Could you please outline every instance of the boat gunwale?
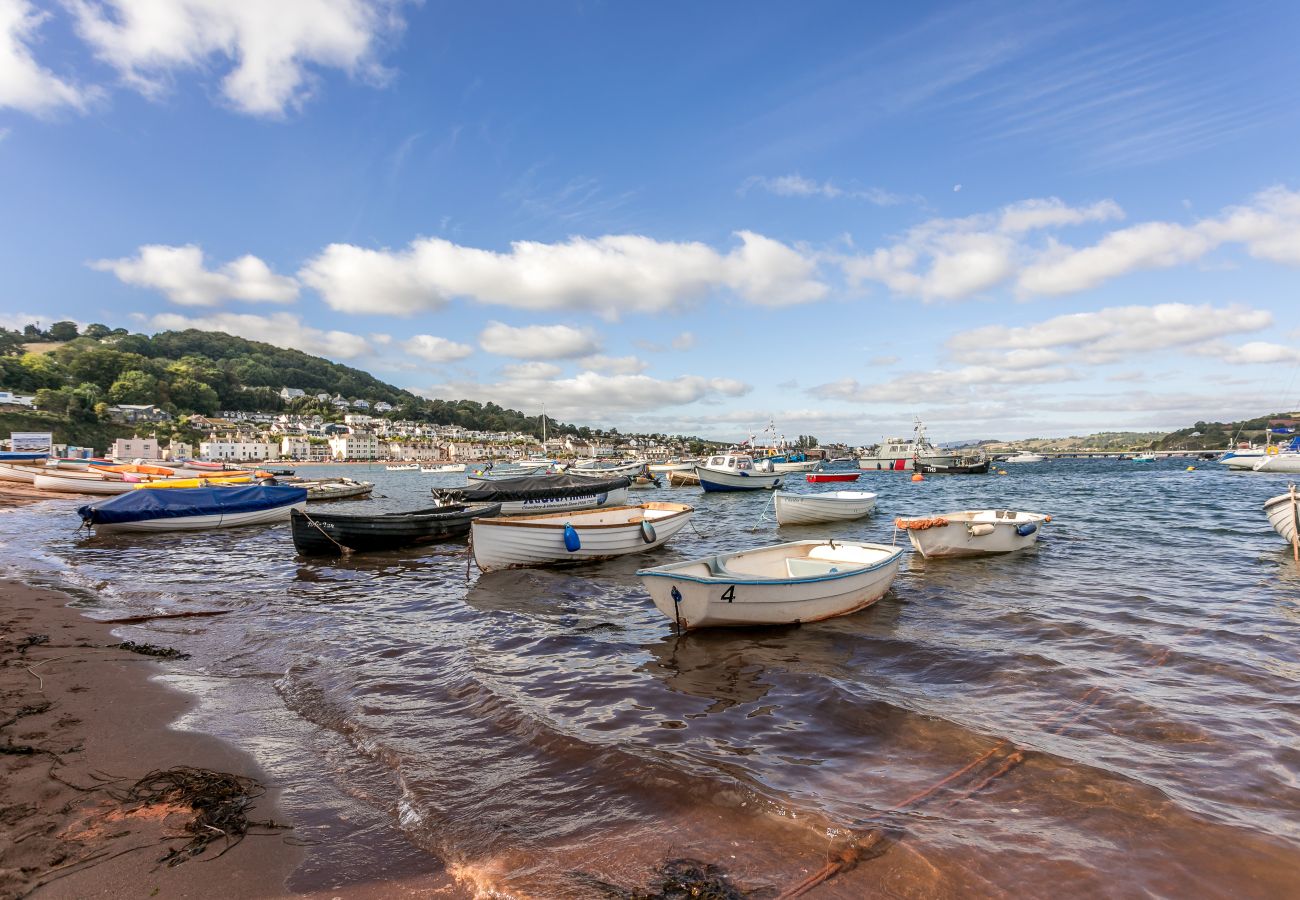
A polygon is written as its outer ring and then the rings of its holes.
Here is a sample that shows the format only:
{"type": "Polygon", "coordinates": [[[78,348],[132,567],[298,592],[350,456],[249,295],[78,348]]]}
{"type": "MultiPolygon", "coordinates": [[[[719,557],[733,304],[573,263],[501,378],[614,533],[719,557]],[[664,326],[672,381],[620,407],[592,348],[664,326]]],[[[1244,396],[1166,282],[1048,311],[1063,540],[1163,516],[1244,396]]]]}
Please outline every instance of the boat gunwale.
{"type": "Polygon", "coordinates": [[[622,510],[663,509],[667,507],[678,507],[668,515],[652,520],[652,524],[667,522],[683,515],[689,515],[695,511],[693,506],[664,501],[655,501],[647,504],[600,507],[583,510],[561,511],[546,513],[527,514],[519,516],[502,516],[478,519],[475,524],[485,524],[531,528],[562,528],[571,523],[575,529],[591,530],[621,528],[638,525],[648,520],[643,516],[623,522],[599,525],[586,525],[570,522],[539,522],[526,520],[544,518],[551,519],[562,516],[589,514],[605,514],[622,510]]]}
{"type": "MultiPolygon", "coordinates": [[[[842,542],[850,546],[881,548],[891,551],[882,560],[843,572],[830,572],[815,576],[775,578],[763,578],[748,575],[731,578],[718,576],[698,576],[672,571],[678,567],[700,564],[708,565],[707,560],[717,557],[707,557],[636,571],[636,577],[658,577],[673,578],[705,585],[739,585],[772,586],[814,583],[839,580],[869,573],[901,560],[904,548],[861,542],[842,542]]],[[[808,542],[818,546],[826,546],[826,541],[808,542]]],[[[742,601],[766,603],[774,601],[742,601]]],[[[806,542],[795,542],[802,545],[806,542]]]]}

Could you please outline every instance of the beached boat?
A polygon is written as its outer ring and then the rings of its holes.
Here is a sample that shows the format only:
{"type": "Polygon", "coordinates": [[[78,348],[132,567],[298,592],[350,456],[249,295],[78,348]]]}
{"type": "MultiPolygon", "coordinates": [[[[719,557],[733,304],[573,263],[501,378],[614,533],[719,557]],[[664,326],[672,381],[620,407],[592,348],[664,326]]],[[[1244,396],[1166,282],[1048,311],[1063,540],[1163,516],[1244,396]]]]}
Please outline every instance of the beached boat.
{"type": "Polygon", "coordinates": [[[716,626],[775,625],[817,621],[856,612],[878,601],[889,589],[899,569],[902,548],[860,542],[831,540],[794,542],[667,565],[637,572],[658,609],[683,630],[716,626]]]}
{"type": "Polygon", "coordinates": [[[78,512],[84,524],[100,532],[167,532],[214,529],[286,521],[291,510],[305,507],[308,492],[295,486],[268,485],[202,487],[164,491],[135,491],[101,502],[79,507],[78,512]]]}
{"type": "Polygon", "coordinates": [[[666,476],[669,486],[699,486],[701,483],[699,476],[693,470],[694,466],[692,466],[692,471],[669,471],[666,476]]]}
{"type": "Polygon", "coordinates": [[[309,503],[325,502],[338,500],[362,498],[372,493],[374,486],[373,482],[363,481],[357,481],[345,477],[336,479],[317,481],[307,481],[299,482],[297,486],[305,488],[308,492],[307,499],[309,503]]]}
{"type": "Polygon", "coordinates": [[[77,493],[102,495],[127,493],[133,491],[137,485],[144,482],[140,480],[128,481],[120,477],[110,478],[99,474],[55,471],[38,474],[34,477],[32,484],[37,490],[65,493],[77,493]]]}
{"type": "Polygon", "coordinates": [[[421,468],[418,464],[414,463],[410,464],[385,465],[385,471],[417,471],[421,468]]]}
{"type": "Polygon", "coordinates": [[[293,542],[296,549],[302,555],[340,555],[344,552],[365,552],[394,550],[459,538],[467,534],[472,520],[477,517],[498,515],[500,504],[452,505],[413,511],[365,515],[295,511],[291,517],[293,542]]]}
{"type": "Polygon", "coordinates": [[[1033,463],[1044,462],[1045,456],[1027,451],[1022,451],[1005,459],[1004,462],[1018,464],[1033,463]]]}
{"type": "Polygon", "coordinates": [[[726,453],[710,457],[707,463],[695,466],[695,474],[699,477],[701,485],[706,492],[725,492],[763,490],[775,490],[779,485],[783,477],[782,473],[764,473],[757,470],[753,458],[747,454],[726,453]]]}
{"type": "Polygon", "coordinates": [[[1295,485],[1290,485],[1288,493],[1276,496],[1264,502],[1264,510],[1270,523],[1279,534],[1290,544],[1300,560],[1300,543],[1297,539],[1300,534],[1300,495],[1297,495],[1295,485]]]}
{"type": "Polygon", "coordinates": [[[774,495],[775,515],[779,525],[809,524],[838,521],[851,521],[868,515],[876,505],[877,493],[858,491],[834,491],[811,494],[795,494],[778,490],[774,495]]]}
{"type": "Polygon", "coordinates": [[[693,507],[676,503],[648,503],[637,506],[623,506],[577,512],[564,512],[506,518],[484,518],[473,521],[471,544],[476,564],[484,572],[506,569],[608,559],[657,548],[670,539],[688,523],[693,507]]]}
{"type": "Polygon", "coordinates": [[[914,549],[926,557],[954,557],[1006,553],[1026,549],[1035,544],[1044,525],[1052,520],[1049,515],[1008,510],[976,510],[950,513],[924,518],[895,520],[896,527],[906,531],[914,549]]]}
{"type": "Polygon", "coordinates": [[[5,481],[32,484],[37,476],[53,469],[45,464],[44,460],[27,462],[0,463],[0,481],[5,481]]]}
{"type": "Polygon", "coordinates": [[[49,452],[43,451],[0,451],[0,462],[11,463],[42,464],[50,458],[49,452]]]}
{"type": "Polygon", "coordinates": [[[810,473],[806,475],[806,481],[810,483],[853,482],[858,480],[861,476],[861,471],[822,471],[820,472],[810,473]]]}
{"type": "Polygon", "coordinates": [[[253,475],[249,473],[235,473],[219,474],[215,473],[207,477],[189,478],[169,478],[137,483],[132,486],[136,489],[184,489],[210,486],[248,484],[253,481],[253,475]]]}
{"type": "Polygon", "coordinates": [[[467,465],[463,463],[457,463],[453,464],[445,464],[429,466],[420,466],[421,473],[426,474],[457,473],[462,473],[466,471],[467,465]]]}
{"type": "Polygon", "coordinates": [[[446,503],[502,503],[501,515],[509,516],[556,511],[573,511],[626,505],[629,478],[617,477],[601,481],[568,475],[535,475],[479,482],[462,489],[431,489],[434,497],[446,503]]]}

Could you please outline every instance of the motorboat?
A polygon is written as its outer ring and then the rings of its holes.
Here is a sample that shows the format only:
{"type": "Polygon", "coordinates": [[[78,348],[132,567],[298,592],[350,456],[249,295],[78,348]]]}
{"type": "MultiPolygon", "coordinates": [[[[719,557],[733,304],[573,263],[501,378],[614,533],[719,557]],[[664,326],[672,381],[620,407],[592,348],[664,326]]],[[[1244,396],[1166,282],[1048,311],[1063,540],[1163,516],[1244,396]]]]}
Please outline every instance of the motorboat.
{"type": "Polygon", "coordinates": [[[835,491],[807,494],[798,494],[778,490],[774,495],[775,516],[779,525],[809,524],[840,521],[850,521],[864,517],[874,509],[878,495],[872,492],[856,491],[835,491]]]}
{"type": "Polygon", "coordinates": [[[410,464],[385,465],[385,471],[418,471],[420,468],[419,464],[414,463],[410,464]]]}
{"type": "Polygon", "coordinates": [[[341,555],[345,552],[364,552],[393,550],[463,537],[469,532],[470,523],[477,517],[498,515],[501,504],[452,504],[407,512],[396,512],[370,515],[323,513],[295,510],[291,517],[292,535],[295,548],[301,555],[341,555]]]}
{"type": "Polygon", "coordinates": [[[894,520],[898,529],[906,531],[914,549],[925,557],[957,557],[1014,552],[1032,547],[1036,543],[1044,525],[1051,521],[1050,515],[1009,510],[975,510],[949,513],[931,517],[894,520]]]}
{"type": "Polygon", "coordinates": [[[1280,536],[1286,539],[1300,560],[1300,543],[1297,539],[1300,534],[1300,498],[1297,494],[1295,485],[1290,485],[1288,493],[1275,496],[1264,503],[1264,510],[1271,524],[1280,536]]]}
{"type": "Polygon", "coordinates": [[[857,470],[853,471],[824,471],[808,473],[805,480],[810,483],[853,482],[858,480],[861,476],[861,472],[857,470]]]}
{"type": "Polygon", "coordinates": [[[426,474],[463,473],[467,470],[467,465],[463,463],[453,463],[429,466],[420,466],[421,473],[426,474]]]}
{"type": "Polygon", "coordinates": [[[270,523],[287,520],[291,510],[304,508],[307,498],[307,491],[295,486],[273,485],[250,485],[246,486],[212,486],[162,491],[132,491],[102,502],[79,507],[77,511],[84,524],[99,533],[116,532],[167,532],[201,530],[270,523]]]}
{"type": "Polygon", "coordinates": [[[927,438],[925,426],[919,418],[916,418],[912,438],[892,437],[881,442],[873,455],[860,457],[857,462],[860,469],[866,471],[913,471],[917,461],[930,465],[941,466],[955,465],[960,455],[957,451],[943,450],[932,444],[927,438]]]}
{"type": "Polygon", "coordinates": [[[1021,451],[1003,460],[1003,462],[1017,464],[1043,462],[1046,458],[1045,456],[1028,451],[1021,451]]]}
{"type": "Polygon", "coordinates": [[[603,480],[565,475],[535,475],[479,482],[462,489],[432,489],[433,496],[443,503],[501,503],[501,515],[508,516],[557,511],[574,511],[626,505],[630,479],[622,476],[603,480]]]}
{"type": "Polygon", "coordinates": [[[902,548],[853,541],[811,540],[788,543],[676,563],[637,572],[658,610],[684,630],[720,626],[779,625],[818,621],[855,612],[870,606],[887,593],[899,569],[902,548]]]}
{"type": "Polygon", "coordinates": [[[706,462],[695,467],[695,472],[705,492],[726,492],[760,490],[775,490],[781,482],[784,473],[764,473],[756,469],[754,459],[747,454],[729,452],[710,457],[706,462]]]}
{"type": "Polygon", "coordinates": [[[664,544],[685,526],[693,513],[692,506],[676,503],[647,503],[636,506],[620,506],[593,510],[510,517],[476,519],[472,524],[471,545],[476,564],[484,572],[508,569],[608,559],[653,549],[664,544]]]}
{"type": "Polygon", "coordinates": [[[922,474],[987,474],[990,469],[990,460],[981,450],[973,453],[959,455],[954,463],[930,463],[918,459],[914,465],[914,470],[922,474]]]}
{"type": "Polygon", "coordinates": [[[1140,454],[1134,455],[1131,459],[1132,462],[1152,462],[1156,461],[1156,457],[1152,454],[1146,453],[1148,454],[1140,454]]]}
{"type": "Polygon", "coordinates": [[[801,452],[791,452],[781,455],[766,457],[765,461],[771,463],[772,471],[782,473],[804,473],[818,471],[822,465],[822,461],[818,459],[811,459],[801,452]]]}

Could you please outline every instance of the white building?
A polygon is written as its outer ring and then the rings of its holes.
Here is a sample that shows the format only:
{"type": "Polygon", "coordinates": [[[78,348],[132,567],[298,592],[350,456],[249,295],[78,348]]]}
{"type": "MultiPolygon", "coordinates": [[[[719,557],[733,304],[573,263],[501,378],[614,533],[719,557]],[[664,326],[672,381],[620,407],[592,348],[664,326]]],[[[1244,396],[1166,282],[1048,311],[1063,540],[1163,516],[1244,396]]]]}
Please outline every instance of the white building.
{"type": "Polygon", "coordinates": [[[279,455],[277,446],[265,440],[235,440],[211,440],[200,443],[200,458],[209,461],[264,461],[278,459],[279,455]]]}
{"type": "Polygon", "coordinates": [[[191,459],[193,451],[191,446],[187,443],[173,440],[163,452],[163,458],[171,461],[186,460],[191,459]]]}
{"type": "Polygon", "coordinates": [[[344,423],[350,427],[356,427],[369,425],[374,421],[371,416],[362,414],[348,414],[344,416],[344,423]]]}
{"type": "Polygon", "coordinates": [[[118,439],[114,442],[111,455],[114,459],[124,460],[139,459],[157,460],[161,458],[157,438],[142,438],[135,436],[130,439],[118,439]]]}
{"type": "Polygon", "coordinates": [[[384,413],[392,410],[393,406],[385,401],[378,401],[373,407],[376,412],[384,413]]]}
{"type": "Polygon", "coordinates": [[[303,436],[286,436],[281,439],[280,446],[281,456],[293,459],[306,460],[310,458],[311,448],[311,441],[303,436]]]}
{"type": "Polygon", "coordinates": [[[334,459],[377,459],[379,454],[379,443],[377,435],[371,433],[361,432],[333,436],[329,440],[329,448],[334,459]]]}
{"type": "Polygon", "coordinates": [[[284,400],[288,401],[299,398],[304,397],[305,393],[303,390],[295,388],[284,387],[279,391],[279,396],[284,400]]]}
{"type": "Polygon", "coordinates": [[[20,395],[14,393],[10,391],[0,391],[0,405],[14,405],[28,407],[34,406],[34,396],[20,395]]]}

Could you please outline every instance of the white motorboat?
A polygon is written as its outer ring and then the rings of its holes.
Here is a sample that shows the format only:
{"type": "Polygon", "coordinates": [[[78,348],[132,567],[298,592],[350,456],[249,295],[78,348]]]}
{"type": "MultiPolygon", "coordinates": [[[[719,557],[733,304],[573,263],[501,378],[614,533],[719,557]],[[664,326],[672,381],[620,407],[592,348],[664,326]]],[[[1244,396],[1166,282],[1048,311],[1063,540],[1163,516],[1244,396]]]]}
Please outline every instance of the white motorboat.
{"type": "Polygon", "coordinates": [[[296,486],[272,485],[245,485],[239,486],[185,488],[163,491],[140,491],[80,507],[78,513],[86,525],[94,528],[97,533],[120,532],[166,532],[204,530],[288,521],[292,510],[305,508],[308,491],[296,486]]]}
{"type": "Polygon", "coordinates": [[[915,421],[913,438],[892,437],[882,441],[873,456],[864,456],[858,459],[859,469],[866,471],[912,471],[918,460],[932,466],[944,468],[957,465],[961,454],[955,451],[942,450],[931,443],[926,436],[925,426],[918,417],[915,421]]]}
{"type": "Polygon", "coordinates": [[[760,490],[775,490],[781,482],[784,473],[766,473],[758,471],[752,457],[747,454],[727,453],[710,457],[708,461],[695,467],[695,472],[705,492],[726,492],[760,490]]]}
{"type": "Polygon", "coordinates": [[[576,512],[545,513],[538,515],[474,519],[471,528],[471,544],[475,561],[482,572],[505,569],[607,559],[657,548],[670,539],[688,523],[693,507],[676,503],[648,503],[637,506],[624,506],[576,512]]]}
{"type": "Polygon", "coordinates": [[[453,463],[451,464],[445,464],[429,466],[420,466],[420,472],[426,474],[457,473],[464,473],[467,469],[467,464],[461,463],[453,463]]]}
{"type": "Polygon", "coordinates": [[[817,621],[852,613],[870,606],[888,591],[898,571],[902,553],[901,548],[860,542],[858,541],[802,541],[720,555],[638,571],[657,608],[683,630],[719,626],[775,625],[817,621]]]}
{"type": "Polygon", "coordinates": [[[530,457],[525,459],[516,460],[513,464],[515,468],[524,470],[543,469],[547,469],[558,465],[558,460],[547,458],[530,457]]]}
{"type": "Polygon", "coordinates": [[[915,550],[926,557],[955,557],[1005,553],[1026,549],[1035,544],[1043,526],[1052,520],[1049,515],[1008,510],[979,510],[947,513],[938,516],[915,519],[895,519],[896,527],[906,531],[915,550]]]}
{"type": "Polygon", "coordinates": [[[1251,468],[1254,472],[1269,473],[1300,473],[1300,453],[1287,451],[1267,454],[1257,461],[1251,468]]]}
{"type": "Polygon", "coordinates": [[[1288,493],[1275,496],[1264,503],[1264,510],[1270,523],[1279,534],[1290,543],[1300,560],[1300,543],[1296,540],[1300,531],[1300,498],[1297,494],[1295,485],[1290,485],[1288,493]]]}
{"type": "Polygon", "coordinates": [[[779,525],[809,524],[838,521],[851,521],[868,515],[876,505],[877,493],[860,491],[833,491],[808,494],[797,494],[778,490],[774,495],[775,515],[779,525]]]}
{"type": "Polygon", "coordinates": [[[1131,459],[1132,462],[1156,462],[1156,457],[1152,454],[1147,453],[1141,454],[1134,455],[1131,459]]]}
{"type": "Polygon", "coordinates": [[[1028,451],[1021,451],[1007,458],[1004,462],[1016,464],[1044,462],[1046,456],[1028,451]]]}
{"type": "Polygon", "coordinates": [[[412,463],[413,464],[385,465],[385,471],[416,471],[420,469],[419,464],[412,463]]]}

